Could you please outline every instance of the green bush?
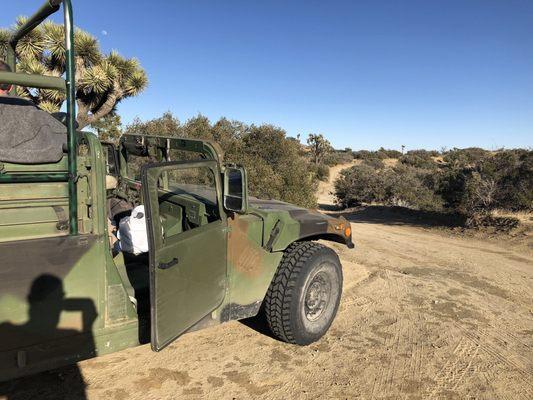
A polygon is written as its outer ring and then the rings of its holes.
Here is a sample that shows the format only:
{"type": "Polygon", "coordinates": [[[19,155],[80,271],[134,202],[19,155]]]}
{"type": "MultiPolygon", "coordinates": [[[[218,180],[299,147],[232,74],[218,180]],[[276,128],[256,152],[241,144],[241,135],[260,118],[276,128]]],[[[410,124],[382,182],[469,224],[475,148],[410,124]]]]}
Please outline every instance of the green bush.
{"type": "Polygon", "coordinates": [[[377,152],[381,154],[380,158],[399,159],[402,155],[402,153],[401,152],[397,150],[385,149],[382,146],[377,152]]]}
{"type": "Polygon", "coordinates": [[[336,150],[331,152],[327,155],[326,156],[323,163],[331,167],[336,165],[343,164],[351,163],[353,160],[353,155],[351,151],[348,152],[343,150],[336,150]]]}
{"type": "Polygon", "coordinates": [[[376,169],[382,169],[386,166],[385,165],[382,159],[378,158],[369,158],[363,160],[363,164],[367,165],[376,169]]]}
{"type": "Polygon", "coordinates": [[[469,171],[470,170],[458,168],[447,168],[439,171],[438,181],[436,190],[437,194],[441,196],[444,202],[445,207],[452,209],[459,209],[463,202],[463,198],[466,188],[469,171]]]}
{"type": "Polygon", "coordinates": [[[387,159],[398,159],[402,156],[401,152],[397,150],[385,149],[382,146],[379,150],[375,151],[361,150],[353,152],[353,158],[361,160],[368,160],[372,159],[373,160],[378,159],[382,160],[387,159]]]}
{"type": "Polygon", "coordinates": [[[285,131],[272,125],[249,125],[236,121],[230,121],[224,118],[213,124],[205,117],[201,115],[188,120],[184,125],[170,113],[165,113],[162,117],[148,121],[135,120],[133,124],[126,128],[126,133],[161,135],[208,139],[217,142],[225,152],[224,161],[241,164],[247,167],[250,195],[270,199],[277,199],[293,203],[305,207],[312,207],[316,206],[317,175],[311,171],[308,159],[304,156],[299,142],[288,138],[285,131]]]}
{"type": "Polygon", "coordinates": [[[226,161],[239,163],[245,166],[249,173],[249,180],[251,193],[259,197],[278,199],[306,207],[314,207],[316,203],[316,176],[311,172],[308,160],[300,154],[300,145],[296,142],[288,139],[282,129],[270,125],[252,126],[247,128],[239,140],[240,146],[234,148],[234,151],[226,154],[226,161]]]}
{"type": "Polygon", "coordinates": [[[533,151],[521,150],[503,150],[494,154],[486,151],[482,154],[478,153],[473,158],[472,153],[464,153],[454,150],[454,156],[442,174],[439,191],[448,206],[466,214],[471,214],[476,212],[487,211],[497,208],[512,210],[533,210],[533,151]]]}
{"type": "Polygon", "coordinates": [[[453,167],[462,167],[475,165],[477,162],[491,154],[489,151],[479,148],[471,147],[473,148],[469,148],[461,149],[455,148],[444,153],[443,158],[444,162],[453,167]]]}
{"type": "Polygon", "coordinates": [[[493,156],[487,157],[480,162],[479,173],[486,178],[494,180],[496,185],[496,190],[494,202],[495,207],[513,210],[533,210],[533,151],[521,150],[507,150],[499,152],[493,156]]]}
{"type": "Polygon", "coordinates": [[[338,202],[345,207],[349,207],[365,203],[380,202],[385,200],[386,192],[382,174],[377,170],[369,165],[361,164],[352,167],[342,171],[339,178],[335,181],[335,194],[338,202]]]}
{"type": "Polygon", "coordinates": [[[401,205],[412,208],[426,210],[446,210],[456,212],[468,217],[468,221],[478,221],[474,225],[480,225],[479,221],[491,221],[494,219],[482,216],[497,208],[512,210],[533,210],[533,150],[501,150],[494,153],[481,149],[472,148],[463,150],[453,149],[445,154],[445,163],[437,164],[433,159],[435,153],[422,150],[411,151],[400,158],[400,162],[394,168],[384,168],[381,159],[377,158],[370,152],[360,154],[364,160],[362,164],[351,168],[343,172],[335,184],[336,194],[339,203],[345,206],[374,202],[391,205],[401,205]]]}
{"type": "Polygon", "coordinates": [[[373,159],[379,159],[384,160],[382,159],[388,158],[386,153],[382,152],[371,151],[365,150],[358,150],[360,151],[355,151],[353,154],[353,158],[356,159],[360,160],[373,159]]]}
{"type": "Polygon", "coordinates": [[[391,169],[387,169],[383,171],[385,177],[384,182],[387,189],[387,194],[385,200],[386,204],[402,206],[410,208],[422,210],[437,211],[441,210],[443,206],[442,198],[435,193],[434,186],[433,172],[399,164],[395,167],[391,169]]]}
{"type": "Polygon", "coordinates": [[[437,210],[442,208],[442,199],[434,193],[432,180],[427,178],[428,172],[420,171],[413,167],[401,165],[391,169],[378,169],[366,164],[361,164],[341,172],[341,176],[335,183],[335,191],[338,202],[343,206],[348,207],[364,203],[380,203],[390,205],[395,205],[426,210],[437,210]]]}
{"type": "Polygon", "coordinates": [[[330,168],[328,165],[322,164],[310,164],[309,166],[311,171],[315,174],[316,178],[320,181],[326,182],[329,180],[330,172],[330,168]]]}
{"type": "Polygon", "coordinates": [[[399,158],[399,162],[406,165],[418,168],[430,169],[434,169],[438,167],[438,165],[433,158],[435,153],[434,151],[418,150],[413,150],[408,152],[404,155],[399,158]]]}

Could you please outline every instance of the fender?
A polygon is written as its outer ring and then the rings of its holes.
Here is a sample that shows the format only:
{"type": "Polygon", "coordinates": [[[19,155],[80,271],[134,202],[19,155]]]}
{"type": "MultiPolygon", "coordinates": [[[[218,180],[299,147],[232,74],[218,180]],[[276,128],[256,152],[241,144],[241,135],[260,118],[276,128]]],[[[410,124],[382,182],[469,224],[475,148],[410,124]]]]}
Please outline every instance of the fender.
{"type": "Polygon", "coordinates": [[[320,239],[332,241],[344,244],[351,248],[355,247],[352,241],[351,228],[350,224],[344,217],[336,218],[323,214],[315,210],[310,210],[295,206],[291,204],[273,200],[260,200],[255,198],[250,200],[250,204],[254,211],[263,218],[264,224],[263,246],[267,251],[274,252],[284,251],[292,242],[303,240],[316,240],[320,239]]]}

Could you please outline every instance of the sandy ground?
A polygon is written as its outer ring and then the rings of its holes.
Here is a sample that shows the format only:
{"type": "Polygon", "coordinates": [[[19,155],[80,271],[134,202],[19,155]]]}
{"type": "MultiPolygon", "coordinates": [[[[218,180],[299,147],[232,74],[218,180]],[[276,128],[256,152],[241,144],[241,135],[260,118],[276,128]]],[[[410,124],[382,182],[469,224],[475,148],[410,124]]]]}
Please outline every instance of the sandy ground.
{"type": "MultiPolygon", "coordinates": [[[[339,252],[344,266],[345,284],[339,313],[328,334],[320,341],[306,348],[284,344],[266,335],[257,323],[232,322],[222,326],[185,335],[161,353],[151,353],[149,346],[143,346],[78,364],[86,385],[85,394],[77,397],[92,399],[245,399],[254,398],[277,399],[308,399],[325,398],[360,399],[533,399],[533,253],[530,239],[517,244],[500,240],[483,240],[455,235],[446,230],[430,229],[419,222],[377,216],[366,211],[351,215],[356,250],[349,250],[339,245],[332,246],[339,252]]],[[[52,393],[49,398],[77,398],[70,390],[71,369],[67,369],[9,383],[14,398],[38,399],[42,393],[52,393]]],[[[322,203],[332,202],[325,186],[322,203]]]]}
{"type": "Polygon", "coordinates": [[[319,182],[317,193],[317,198],[319,206],[327,208],[327,206],[333,205],[334,201],[333,190],[334,192],[333,182],[338,176],[342,170],[357,164],[359,160],[354,160],[354,163],[350,164],[342,164],[334,166],[330,168],[330,173],[329,182],[319,182]]]}

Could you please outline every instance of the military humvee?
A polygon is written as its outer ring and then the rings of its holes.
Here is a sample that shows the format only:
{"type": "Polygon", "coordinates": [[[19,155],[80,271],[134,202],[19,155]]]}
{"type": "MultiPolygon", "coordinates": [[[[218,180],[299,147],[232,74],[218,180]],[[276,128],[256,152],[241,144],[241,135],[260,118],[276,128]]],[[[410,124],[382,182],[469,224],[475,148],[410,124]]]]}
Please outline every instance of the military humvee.
{"type": "Polygon", "coordinates": [[[316,242],[319,238],[342,243],[353,248],[349,222],[281,202],[248,198],[246,171],[241,166],[224,164],[222,151],[215,143],[194,139],[128,135],[122,137],[118,146],[100,142],[92,133],[76,132],[73,33],[71,0],[47,0],[40,10],[14,33],[8,49],[8,63],[15,72],[17,42],[63,4],[65,19],[66,79],[0,71],[0,83],[66,91],[67,100],[65,144],[60,160],[31,162],[31,151],[24,154],[24,163],[0,161],[0,381],[52,368],[148,342],[157,352],[184,333],[228,321],[262,315],[277,338],[290,343],[305,345],[317,340],[327,331],[337,311],[342,287],[342,272],[338,257],[331,249],[316,242]],[[145,206],[149,252],[137,255],[115,251],[109,239],[108,219],[118,220],[140,204],[145,206]],[[116,185],[105,187],[109,176],[114,176],[116,185]]]}

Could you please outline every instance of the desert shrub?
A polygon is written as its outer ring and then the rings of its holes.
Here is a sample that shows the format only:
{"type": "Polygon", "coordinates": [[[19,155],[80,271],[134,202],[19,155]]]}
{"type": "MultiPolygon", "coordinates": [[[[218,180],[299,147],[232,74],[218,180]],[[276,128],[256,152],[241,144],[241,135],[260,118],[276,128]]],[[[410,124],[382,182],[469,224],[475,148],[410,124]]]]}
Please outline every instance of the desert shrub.
{"type": "Polygon", "coordinates": [[[353,154],[353,158],[356,159],[361,160],[370,159],[374,159],[378,158],[379,159],[384,159],[388,157],[385,153],[373,151],[363,150],[358,150],[360,151],[355,151],[353,154]]]}
{"type": "Polygon", "coordinates": [[[400,158],[400,163],[391,168],[384,168],[382,160],[372,152],[359,152],[358,157],[362,157],[363,163],[344,172],[339,180],[335,183],[336,195],[339,203],[346,206],[358,204],[375,202],[387,205],[399,205],[411,208],[432,211],[445,210],[461,215],[468,226],[492,226],[499,230],[511,229],[515,224],[515,220],[505,220],[491,216],[491,211],[496,209],[533,211],[533,151],[520,149],[491,152],[476,148],[469,149],[454,149],[444,154],[445,162],[439,165],[434,161],[435,153],[423,150],[410,151],[400,158]]]}
{"type": "Polygon", "coordinates": [[[230,121],[224,118],[213,124],[205,117],[201,115],[190,119],[184,124],[180,123],[171,113],[166,113],[162,117],[149,121],[136,120],[126,128],[126,133],[149,134],[154,134],[207,139],[215,141],[221,146],[225,154],[224,161],[242,164],[247,168],[250,195],[258,197],[283,200],[306,207],[314,207],[316,203],[316,175],[310,169],[308,159],[302,154],[301,146],[298,142],[287,137],[285,131],[280,128],[270,125],[249,125],[236,121],[230,121]]]}
{"type": "Polygon", "coordinates": [[[463,203],[463,199],[466,188],[467,181],[469,173],[469,170],[464,168],[447,168],[439,172],[438,181],[436,191],[443,199],[446,208],[455,209],[459,209],[463,203]]]}
{"type": "Polygon", "coordinates": [[[316,173],[316,178],[321,181],[326,182],[328,181],[330,174],[330,170],[328,165],[320,164],[316,166],[315,165],[316,173]]]}
{"type": "MultiPolygon", "coordinates": [[[[399,158],[399,162],[406,165],[418,168],[431,169],[437,168],[438,165],[433,158],[435,153],[433,151],[419,150],[413,150],[408,152],[404,155],[399,158]]],[[[438,151],[436,154],[438,155],[438,151]]]]}
{"type": "Polygon", "coordinates": [[[457,148],[450,150],[443,154],[443,161],[452,167],[462,167],[475,165],[478,162],[485,157],[490,154],[490,152],[481,148],[472,147],[472,148],[459,149],[457,148]]]}
{"type": "Polygon", "coordinates": [[[473,171],[466,181],[463,202],[459,211],[471,215],[479,213],[486,213],[490,211],[494,208],[497,188],[496,180],[492,177],[485,175],[483,175],[476,171],[473,171]]]}
{"type": "Polygon", "coordinates": [[[508,232],[518,227],[520,223],[519,219],[512,217],[506,217],[494,216],[487,213],[474,213],[476,214],[469,215],[466,219],[464,225],[469,228],[492,228],[500,232],[508,232]]]}
{"type": "MultiPolygon", "coordinates": [[[[483,157],[478,153],[476,159],[462,155],[454,158],[453,164],[448,164],[440,175],[440,179],[438,192],[443,198],[448,207],[469,215],[477,213],[488,212],[495,208],[499,208],[511,210],[533,210],[533,151],[521,150],[504,150],[494,154],[485,151],[483,157]]],[[[461,154],[456,151],[456,156],[461,154]]]]}
{"type": "Polygon", "coordinates": [[[240,163],[247,168],[249,176],[249,185],[251,194],[259,197],[277,199],[282,200],[306,207],[314,207],[316,203],[316,175],[311,172],[309,161],[300,154],[300,145],[295,141],[288,139],[284,130],[271,125],[265,125],[257,126],[253,125],[246,127],[237,140],[238,144],[232,150],[226,153],[225,157],[226,161],[240,163]]]}
{"type": "Polygon", "coordinates": [[[382,202],[386,195],[385,187],[382,174],[377,170],[369,165],[361,164],[352,167],[342,171],[339,178],[335,181],[335,193],[338,203],[346,207],[349,207],[363,203],[382,202]]]}
{"type": "Polygon", "coordinates": [[[386,166],[385,165],[382,159],[378,158],[369,158],[363,160],[363,164],[364,164],[376,169],[382,169],[386,166]]]}
{"type": "Polygon", "coordinates": [[[380,154],[380,158],[399,159],[402,155],[402,153],[401,152],[397,150],[385,149],[382,147],[376,152],[380,154]]]}
{"type": "Polygon", "coordinates": [[[442,206],[442,199],[436,195],[432,187],[433,181],[426,179],[429,172],[417,170],[413,167],[403,165],[390,169],[377,169],[364,163],[341,172],[341,176],[335,183],[335,192],[338,202],[344,206],[352,206],[364,203],[371,203],[376,202],[389,205],[396,205],[425,210],[439,210],[442,206]]]}
{"type": "Polygon", "coordinates": [[[402,155],[401,151],[396,150],[384,149],[382,146],[379,150],[375,151],[361,150],[353,152],[353,158],[361,160],[372,159],[381,159],[381,160],[389,158],[394,159],[399,159],[402,155]]]}
{"type": "Polygon", "coordinates": [[[506,150],[492,154],[488,154],[479,160],[472,169],[467,187],[466,199],[479,199],[475,205],[484,209],[500,208],[514,210],[531,210],[533,205],[533,151],[521,150],[506,150]]]}
{"type": "Polygon", "coordinates": [[[353,151],[353,158],[359,160],[360,160],[364,159],[366,155],[371,153],[370,151],[366,150],[360,150],[356,151],[353,151]]]}
{"type": "Polygon", "coordinates": [[[413,167],[400,164],[391,169],[384,170],[384,182],[387,192],[385,199],[386,204],[402,206],[422,210],[436,211],[442,209],[443,203],[442,198],[435,193],[434,186],[433,171],[424,170],[413,167]]]}
{"type": "Polygon", "coordinates": [[[353,155],[351,151],[337,150],[335,150],[326,155],[323,163],[329,166],[334,166],[340,164],[344,164],[351,163],[353,160],[353,155]]]}
{"type": "MultiPolygon", "coordinates": [[[[492,165],[490,169],[497,184],[497,188],[495,198],[495,207],[513,210],[533,210],[533,151],[521,150],[509,150],[499,152],[489,159],[492,165]]],[[[482,164],[483,172],[487,169],[485,164],[482,164]]]]}
{"type": "Polygon", "coordinates": [[[439,179],[439,186],[437,191],[441,196],[447,208],[451,209],[466,215],[473,215],[474,213],[487,212],[495,206],[496,182],[492,177],[480,173],[473,168],[464,167],[456,169],[447,169],[441,172],[439,179]]]}
{"type": "Polygon", "coordinates": [[[316,179],[323,182],[327,182],[329,178],[330,174],[330,167],[327,165],[323,164],[319,164],[309,163],[308,168],[310,173],[314,175],[316,179]]]}

